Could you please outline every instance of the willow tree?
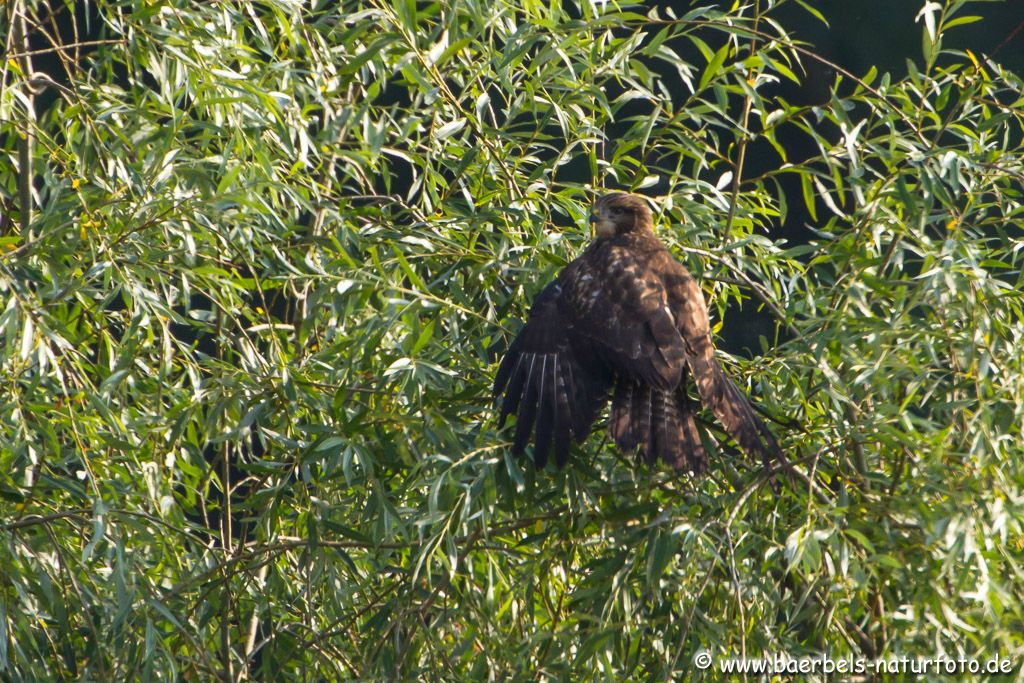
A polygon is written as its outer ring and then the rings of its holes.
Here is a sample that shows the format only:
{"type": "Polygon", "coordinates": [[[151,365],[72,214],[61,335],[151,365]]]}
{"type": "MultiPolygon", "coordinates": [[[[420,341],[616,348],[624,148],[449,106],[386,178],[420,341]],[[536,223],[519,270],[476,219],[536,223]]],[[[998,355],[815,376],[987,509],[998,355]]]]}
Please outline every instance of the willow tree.
{"type": "Polygon", "coordinates": [[[917,19],[923,48],[904,73],[849,73],[838,64],[820,102],[786,100],[824,58],[790,35],[776,0],[678,10],[609,3],[224,2],[15,0],[2,5],[6,55],[0,97],[0,296],[0,473],[0,671],[5,679],[316,679],[365,678],[635,680],[698,677],[693,656],[999,656],[1024,662],[1024,370],[1022,358],[1022,80],[991,57],[942,44],[975,19],[966,1],[925,2],[917,19]],[[539,470],[510,454],[510,434],[497,430],[490,388],[498,358],[525,317],[530,298],[589,241],[585,212],[599,188],[628,189],[657,197],[659,236],[703,283],[717,335],[759,330],[720,362],[762,406],[794,468],[774,486],[709,423],[710,472],[702,479],[638,465],[598,439],[574,448],[568,468],[539,470]],[[808,237],[786,242],[778,227],[799,217],[808,237]]]}

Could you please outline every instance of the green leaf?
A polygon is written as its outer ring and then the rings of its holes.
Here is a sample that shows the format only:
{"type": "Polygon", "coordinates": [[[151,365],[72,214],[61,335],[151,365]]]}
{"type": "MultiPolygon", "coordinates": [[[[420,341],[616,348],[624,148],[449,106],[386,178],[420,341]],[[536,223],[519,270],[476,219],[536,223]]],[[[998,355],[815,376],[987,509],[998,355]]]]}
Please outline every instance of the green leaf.
{"type": "Polygon", "coordinates": [[[706,88],[711,81],[720,73],[723,65],[730,51],[730,43],[726,42],[722,47],[717,50],[705,69],[702,74],[699,83],[698,90],[702,90],[706,88]]]}

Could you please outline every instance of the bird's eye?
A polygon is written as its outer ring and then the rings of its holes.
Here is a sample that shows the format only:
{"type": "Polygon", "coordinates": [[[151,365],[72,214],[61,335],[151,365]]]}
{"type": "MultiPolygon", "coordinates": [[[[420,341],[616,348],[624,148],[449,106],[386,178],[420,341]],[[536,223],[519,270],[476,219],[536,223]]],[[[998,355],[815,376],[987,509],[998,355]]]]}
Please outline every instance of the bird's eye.
{"type": "Polygon", "coordinates": [[[619,215],[622,213],[622,209],[619,207],[613,207],[610,211],[612,215],[619,215]]]}

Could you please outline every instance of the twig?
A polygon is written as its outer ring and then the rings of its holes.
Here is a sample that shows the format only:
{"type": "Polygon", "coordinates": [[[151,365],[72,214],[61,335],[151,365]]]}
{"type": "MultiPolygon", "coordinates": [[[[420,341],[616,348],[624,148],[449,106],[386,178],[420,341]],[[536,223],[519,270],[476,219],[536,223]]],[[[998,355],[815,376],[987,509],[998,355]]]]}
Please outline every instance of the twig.
{"type": "Polygon", "coordinates": [[[100,39],[102,40],[81,41],[69,43],[65,43],[58,46],[33,50],[22,50],[6,55],[10,59],[21,60],[22,58],[35,56],[57,52],[62,52],[68,49],[104,45],[127,45],[127,41],[123,39],[100,39]]]}
{"type": "MultiPolygon", "coordinates": [[[[24,95],[26,102],[24,131],[18,142],[18,157],[19,161],[18,176],[19,205],[22,240],[28,239],[32,218],[32,185],[33,181],[32,158],[32,122],[34,118],[34,91],[28,87],[24,95]]],[[[28,52],[29,46],[27,33],[25,27],[24,2],[16,2],[12,9],[13,37],[14,41],[24,54],[18,58],[19,67],[24,77],[29,78],[32,74],[32,64],[28,52]]]]}

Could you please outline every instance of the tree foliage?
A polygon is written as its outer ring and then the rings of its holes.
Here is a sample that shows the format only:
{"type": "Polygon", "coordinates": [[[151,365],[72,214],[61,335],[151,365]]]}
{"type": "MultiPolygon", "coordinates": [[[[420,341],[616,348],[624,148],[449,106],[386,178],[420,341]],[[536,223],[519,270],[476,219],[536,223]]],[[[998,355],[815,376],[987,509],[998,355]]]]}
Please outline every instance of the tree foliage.
{"type": "Polygon", "coordinates": [[[974,19],[965,0],[925,3],[918,18],[923,53],[900,74],[837,72],[826,102],[791,104],[781,92],[820,57],[775,18],[781,0],[757,0],[727,9],[701,3],[685,12],[616,3],[358,2],[98,0],[82,35],[60,33],[75,3],[17,0],[3,5],[8,57],[3,64],[0,269],[0,511],[0,673],[12,679],[372,678],[629,680],[695,677],[693,655],[996,656],[1024,663],[1024,362],[1022,358],[1022,80],[981,53],[944,48],[943,40],[974,19]],[[509,434],[496,432],[489,386],[497,361],[539,289],[589,241],[584,218],[596,187],[635,189],[658,197],[660,235],[702,281],[719,328],[728,309],[762,310],[773,322],[755,357],[723,357],[732,375],[763,404],[795,468],[772,488],[760,468],[719,437],[709,477],[696,479],[638,465],[596,438],[576,449],[568,469],[539,471],[509,456],[509,434]],[[771,234],[793,212],[806,212],[813,239],[789,244],[771,234]],[[42,52],[60,57],[50,82],[35,75],[42,52]]]}

